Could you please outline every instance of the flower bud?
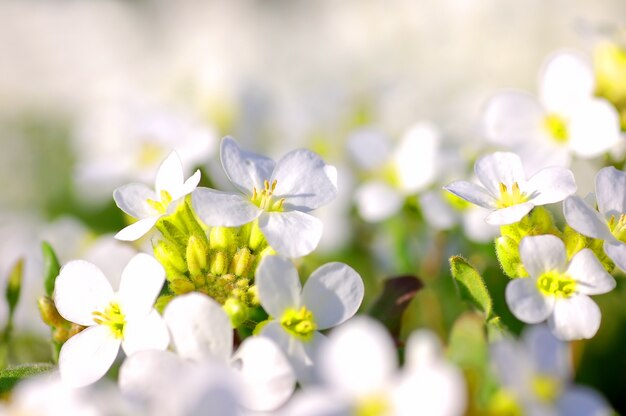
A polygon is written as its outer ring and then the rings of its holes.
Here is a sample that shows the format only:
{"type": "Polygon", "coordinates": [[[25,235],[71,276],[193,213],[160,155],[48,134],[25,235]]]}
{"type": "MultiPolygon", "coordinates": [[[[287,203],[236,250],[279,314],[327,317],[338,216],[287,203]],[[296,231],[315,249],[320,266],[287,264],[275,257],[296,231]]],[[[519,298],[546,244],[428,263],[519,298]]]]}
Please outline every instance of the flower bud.
{"type": "Polygon", "coordinates": [[[164,267],[167,273],[168,277],[183,274],[187,271],[187,264],[182,254],[181,254],[176,246],[164,240],[158,242],[154,248],[154,256],[164,267]]]}
{"type": "Polygon", "coordinates": [[[234,298],[230,298],[226,300],[223,306],[224,310],[229,317],[231,321],[232,327],[236,328],[242,325],[248,318],[248,307],[240,301],[234,298]]]}
{"type": "Polygon", "coordinates": [[[251,268],[252,262],[254,261],[254,257],[248,248],[244,247],[239,249],[233,258],[231,265],[231,272],[237,276],[246,276],[248,272],[251,268]]]}
{"type": "Polygon", "coordinates": [[[208,257],[208,246],[204,240],[196,235],[192,235],[189,239],[187,246],[186,253],[187,266],[192,276],[204,273],[207,269],[208,257]]]}
{"type": "Polygon", "coordinates": [[[519,250],[519,246],[517,242],[511,238],[506,236],[498,237],[495,242],[496,254],[501,267],[505,274],[511,278],[515,278],[527,276],[527,273],[521,261],[519,250]]]}

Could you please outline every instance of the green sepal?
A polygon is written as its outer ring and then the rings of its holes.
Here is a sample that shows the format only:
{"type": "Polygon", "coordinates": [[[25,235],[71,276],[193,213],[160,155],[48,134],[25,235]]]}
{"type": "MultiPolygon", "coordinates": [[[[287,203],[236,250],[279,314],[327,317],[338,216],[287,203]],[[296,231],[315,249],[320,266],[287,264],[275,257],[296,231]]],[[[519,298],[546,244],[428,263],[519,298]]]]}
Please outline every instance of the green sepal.
{"type": "Polygon", "coordinates": [[[566,225],[563,232],[563,240],[565,244],[568,259],[570,259],[581,250],[587,248],[592,250],[605,269],[610,273],[612,272],[615,266],[612,260],[608,257],[604,251],[602,240],[587,237],[579,233],[568,225],[566,225]]]}
{"type": "Polygon", "coordinates": [[[44,282],[45,292],[47,296],[51,297],[53,293],[56,279],[60,272],[61,267],[56,254],[53,248],[49,243],[44,241],[42,244],[42,248],[44,263],[44,282]]]}
{"type": "Polygon", "coordinates": [[[181,230],[178,227],[169,217],[163,217],[156,222],[156,228],[160,231],[164,238],[172,245],[176,246],[177,250],[184,254],[187,244],[188,236],[181,230]]]}
{"type": "Polygon", "coordinates": [[[4,394],[10,392],[17,383],[26,378],[36,376],[52,370],[55,367],[49,363],[29,363],[10,367],[0,370],[0,394],[4,394]]]}
{"type": "Polygon", "coordinates": [[[470,303],[479,310],[482,311],[486,320],[492,318],[493,314],[491,297],[485,284],[483,279],[479,273],[467,260],[460,256],[452,256],[449,260],[452,275],[456,283],[461,299],[470,303]]]}
{"type": "Polygon", "coordinates": [[[495,250],[498,261],[504,273],[511,278],[517,278],[527,276],[527,273],[522,263],[519,251],[519,242],[508,236],[502,236],[495,239],[495,250]]]}

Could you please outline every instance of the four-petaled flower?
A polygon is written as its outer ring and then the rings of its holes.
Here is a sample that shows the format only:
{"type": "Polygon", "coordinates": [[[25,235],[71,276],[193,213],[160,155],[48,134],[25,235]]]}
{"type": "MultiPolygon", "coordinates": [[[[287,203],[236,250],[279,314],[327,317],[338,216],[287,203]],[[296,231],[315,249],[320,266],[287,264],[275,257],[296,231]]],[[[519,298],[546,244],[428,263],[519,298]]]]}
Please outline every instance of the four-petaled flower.
{"type": "Polygon", "coordinates": [[[159,219],[170,211],[173,202],[190,193],[196,188],[200,180],[200,171],[198,170],[189,178],[185,182],[182,165],[179,157],[176,152],[171,152],[167,158],[161,163],[156,176],[154,191],[143,184],[137,183],[131,183],[118,188],[114,192],[113,197],[118,207],[127,214],[139,220],[123,229],[114,236],[117,240],[134,241],[142,237],[156,224],[159,219]]]}
{"type": "Polygon", "coordinates": [[[209,226],[219,226],[234,227],[249,223],[258,218],[258,225],[269,245],[280,254],[293,258],[307,255],[317,247],[322,234],[322,221],[307,213],[330,202],[337,195],[336,168],[325,163],[317,154],[305,149],[300,149],[289,152],[277,162],[266,157],[242,150],[232,138],[226,137],[221,142],[221,161],[228,178],[241,194],[222,192],[207,188],[198,188],[192,195],[193,206],[199,217],[209,226]]]}
{"type": "Polygon", "coordinates": [[[565,244],[557,237],[550,234],[522,238],[519,249],[521,260],[530,277],[518,278],[513,280],[507,285],[505,295],[508,306],[517,318],[527,323],[536,324],[546,320],[554,335],[561,340],[573,340],[593,337],[599,328],[601,317],[600,308],[587,296],[607,293],[617,285],[615,279],[606,272],[591,250],[584,249],[575,254],[568,265],[565,244]]]}
{"type": "Polygon", "coordinates": [[[59,358],[59,368],[63,380],[73,386],[78,387],[90,384],[101,378],[108,370],[117,356],[120,344],[127,355],[146,349],[165,349],[169,343],[169,337],[165,323],[153,306],[165,280],[165,270],[154,258],[141,252],[132,258],[123,271],[118,292],[114,292],[109,282],[99,268],[88,262],[81,260],[71,261],[63,267],[55,282],[54,300],[60,315],[67,320],[88,328],[69,339],[62,347],[59,358]]]}
{"type": "Polygon", "coordinates": [[[503,152],[496,152],[476,160],[474,168],[475,174],[484,187],[465,181],[455,181],[443,188],[461,198],[477,205],[493,210],[485,219],[487,223],[494,225],[505,225],[514,223],[519,221],[536,206],[559,202],[576,191],[576,186],[572,172],[566,168],[552,167],[543,169],[527,180],[519,157],[513,153],[503,152]]]}

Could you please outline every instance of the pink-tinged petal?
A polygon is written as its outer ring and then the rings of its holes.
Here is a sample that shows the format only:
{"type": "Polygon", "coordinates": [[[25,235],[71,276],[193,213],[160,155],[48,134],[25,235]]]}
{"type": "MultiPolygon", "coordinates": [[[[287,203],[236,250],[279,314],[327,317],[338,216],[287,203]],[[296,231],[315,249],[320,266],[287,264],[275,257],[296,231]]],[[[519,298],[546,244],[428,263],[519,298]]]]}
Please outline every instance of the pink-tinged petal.
{"type": "Polygon", "coordinates": [[[59,357],[59,368],[61,375],[63,381],[73,387],[81,387],[93,383],[103,377],[109,369],[114,361],[118,353],[120,344],[120,340],[114,338],[109,327],[102,325],[98,325],[86,329],[70,338],[61,349],[59,357]]]}
{"type": "Polygon", "coordinates": [[[574,255],[569,265],[566,273],[576,281],[576,292],[588,295],[594,295],[606,293],[614,289],[616,285],[615,279],[606,271],[593,252],[589,249],[583,249],[574,255]]]}
{"type": "Polygon", "coordinates": [[[354,195],[359,214],[365,221],[375,223],[386,219],[396,214],[401,209],[404,202],[404,197],[395,189],[385,183],[376,181],[377,182],[369,182],[362,185],[357,189],[354,195]]]}
{"type": "Polygon", "coordinates": [[[260,302],[269,315],[280,320],[284,312],[288,308],[299,308],[301,304],[301,286],[298,273],[292,262],[285,258],[278,256],[266,256],[261,261],[255,273],[255,281],[260,302]]]}
{"type": "Polygon", "coordinates": [[[500,183],[505,184],[509,190],[515,182],[523,189],[526,182],[526,179],[520,158],[516,154],[508,152],[496,152],[482,157],[476,161],[474,168],[475,173],[478,179],[492,196],[499,197],[500,193],[500,183]]]}
{"type": "Polygon", "coordinates": [[[536,206],[559,202],[576,192],[577,188],[573,173],[568,169],[557,167],[552,167],[543,169],[529,179],[527,183],[527,192],[529,192],[530,201],[536,206]]]}
{"type": "Polygon", "coordinates": [[[336,168],[326,164],[320,156],[315,153],[305,149],[298,149],[288,153],[277,162],[273,173],[270,182],[276,181],[275,198],[285,198],[284,207],[288,210],[310,211],[325,205],[334,199],[337,195],[336,168]]]}
{"type": "Polygon", "coordinates": [[[444,187],[443,189],[469,202],[485,208],[493,209],[496,208],[496,200],[493,195],[489,194],[489,192],[480,186],[470,182],[459,180],[460,181],[455,181],[444,187]]]}
{"type": "Polygon", "coordinates": [[[626,245],[620,241],[611,242],[609,241],[605,241],[603,246],[605,252],[614,263],[618,267],[623,271],[626,271],[626,245]]]}
{"type": "Polygon", "coordinates": [[[149,232],[159,219],[160,219],[161,215],[157,215],[142,219],[134,223],[129,225],[117,233],[114,238],[121,241],[135,241],[142,237],[149,232]]]}
{"type": "Polygon", "coordinates": [[[505,295],[506,301],[512,313],[520,320],[526,323],[535,324],[545,321],[551,315],[554,305],[554,298],[544,297],[539,291],[536,285],[536,280],[533,278],[518,278],[509,282],[506,288],[505,295]]]}
{"type": "Polygon", "coordinates": [[[225,363],[230,359],[233,346],[233,329],[229,318],[221,307],[216,301],[201,293],[193,292],[175,298],[169,303],[164,312],[164,318],[171,333],[174,347],[180,356],[197,361],[201,361],[205,359],[215,359],[225,363]]]}
{"type": "Polygon", "coordinates": [[[140,351],[149,350],[166,350],[169,344],[170,339],[167,326],[161,315],[154,309],[148,315],[128,321],[125,326],[124,331],[124,338],[122,342],[122,347],[126,355],[130,356],[140,351]]]}
{"type": "Polygon", "coordinates": [[[534,204],[527,202],[520,204],[511,206],[506,208],[498,209],[490,213],[485,219],[486,222],[491,225],[505,225],[512,224],[518,222],[534,208],[534,204]]]}
{"type": "Polygon", "coordinates": [[[541,235],[537,236],[529,236],[522,239],[520,243],[519,250],[521,259],[529,275],[537,278],[542,274],[549,271],[556,271],[561,272],[565,271],[567,263],[567,257],[564,243],[557,237],[553,235],[541,235]]]}
{"type": "Polygon", "coordinates": [[[562,113],[567,114],[571,108],[581,101],[587,99],[593,95],[595,87],[595,79],[590,63],[583,56],[569,52],[560,51],[548,58],[543,68],[540,83],[540,91],[541,99],[543,104],[549,112],[562,113]]]}
{"type": "Polygon", "coordinates": [[[174,150],[168,156],[161,164],[158,169],[155,181],[155,188],[157,195],[161,195],[161,191],[175,192],[183,187],[184,177],[182,163],[178,155],[174,150]]]}
{"type": "Polygon", "coordinates": [[[136,317],[142,317],[148,315],[152,310],[154,303],[162,288],[165,281],[165,271],[162,265],[153,257],[144,253],[139,253],[132,258],[123,270],[118,293],[118,300],[123,313],[129,321],[136,317]]]}
{"type": "Polygon", "coordinates": [[[109,282],[99,268],[89,262],[81,260],[74,260],[63,266],[55,282],[54,299],[57,310],[66,320],[85,326],[90,326],[95,324],[92,313],[96,311],[103,311],[113,297],[113,290],[109,282]]]}
{"type": "Polygon", "coordinates": [[[278,253],[290,258],[296,258],[304,256],[312,252],[318,245],[322,235],[323,224],[318,218],[300,211],[292,211],[288,212],[273,212],[265,213],[259,217],[259,226],[269,245],[278,253]]]}
{"type": "Polygon", "coordinates": [[[113,197],[116,204],[122,211],[134,218],[144,218],[158,214],[158,212],[148,204],[147,200],[160,200],[155,191],[142,184],[136,183],[132,183],[120,187],[114,190],[113,197]]]}
{"type": "Polygon", "coordinates": [[[545,114],[543,109],[535,97],[520,91],[508,91],[497,94],[488,101],[483,114],[483,122],[487,138],[493,143],[505,146],[512,146],[523,143],[531,137],[536,135],[541,131],[543,118],[545,114]]]}
{"type": "Polygon", "coordinates": [[[583,199],[577,196],[571,196],[566,199],[563,204],[563,210],[565,218],[570,227],[582,234],[586,236],[603,240],[614,241],[615,239],[611,233],[607,223],[600,213],[587,204],[583,199]]]}
{"type": "Polygon", "coordinates": [[[333,262],[324,265],[314,271],[307,280],[302,291],[302,302],[313,314],[318,329],[322,330],[339,325],[354,315],[360,306],[364,295],[364,286],[361,277],[355,270],[343,263],[333,262]]]}
{"type": "Polygon", "coordinates": [[[582,158],[590,158],[598,156],[609,150],[620,141],[620,119],[618,113],[611,103],[603,99],[588,99],[574,107],[569,116],[568,133],[568,144],[575,153],[582,158]]]}
{"type": "Polygon", "coordinates": [[[264,188],[264,181],[270,179],[275,165],[273,160],[264,156],[242,150],[233,138],[229,137],[223,137],[220,150],[222,166],[232,184],[236,186],[240,191],[251,197],[254,187],[259,191],[264,188]]]}
{"type": "Polygon", "coordinates": [[[295,389],[296,379],[294,372],[287,358],[275,342],[266,337],[260,336],[246,338],[232,358],[232,367],[238,371],[241,377],[243,393],[242,398],[244,407],[256,411],[272,411],[284,404],[291,396],[295,389]]]}
{"type": "Polygon", "coordinates": [[[214,226],[237,227],[249,223],[258,217],[263,211],[246,198],[241,195],[218,191],[211,189],[202,187],[196,189],[192,195],[192,204],[197,215],[204,223],[210,226],[214,226]]]}
{"type": "Polygon", "coordinates": [[[548,320],[548,323],[555,336],[559,339],[565,341],[569,341],[592,338],[596,333],[599,328],[601,319],[601,313],[599,308],[594,301],[585,295],[579,295],[577,294],[567,298],[558,299],[555,303],[553,313],[548,320]]]}
{"type": "Polygon", "coordinates": [[[621,215],[626,213],[626,173],[613,167],[605,167],[598,172],[596,176],[596,196],[599,210],[608,221],[613,215],[617,221],[621,215]]]}

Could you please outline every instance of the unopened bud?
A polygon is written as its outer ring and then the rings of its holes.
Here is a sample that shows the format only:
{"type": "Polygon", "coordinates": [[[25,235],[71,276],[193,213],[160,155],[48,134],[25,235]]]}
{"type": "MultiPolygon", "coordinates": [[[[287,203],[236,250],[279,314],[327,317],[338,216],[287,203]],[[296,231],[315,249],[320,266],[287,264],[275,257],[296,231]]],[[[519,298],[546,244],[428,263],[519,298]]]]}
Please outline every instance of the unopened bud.
{"type": "Polygon", "coordinates": [[[240,301],[234,298],[230,298],[226,300],[223,306],[224,310],[229,317],[231,321],[232,327],[236,328],[242,325],[248,318],[248,310],[247,306],[240,301]]]}
{"type": "Polygon", "coordinates": [[[505,274],[511,278],[515,278],[527,276],[527,273],[522,263],[519,252],[519,246],[517,242],[511,238],[506,236],[503,236],[496,239],[495,244],[496,254],[501,267],[505,274]]]}
{"type": "Polygon", "coordinates": [[[21,290],[23,270],[24,261],[21,258],[15,265],[12,270],[8,278],[5,295],[11,312],[14,311],[17,304],[19,300],[21,290]]]}
{"type": "Polygon", "coordinates": [[[231,272],[237,276],[245,276],[250,269],[253,261],[254,261],[254,257],[251,253],[249,249],[244,247],[238,250],[233,259],[231,266],[231,272]]]}
{"type": "Polygon", "coordinates": [[[183,257],[183,254],[179,252],[178,248],[174,245],[164,240],[158,242],[154,248],[154,256],[164,267],[168,276],[183,274],[187,271],[187,264],[183,257]]]}
{"type": "Polygon", "coordinates": [[[55,305],[53,300],[47,296],[43,296],[38,299],[38,306],[42,320],[49,326],[58,328],[64,326],[67,322],[59,313],[55,305]]]}
{"type": "Polygon", "coordinates": [[[204,240],[196,235],[192,235],[189,239],[187,246],[186,253],[187,267],[192,275],[196,275],[201,274],[207,270],[208,246],[204,240]]]}
{"type": "Polygon", "coordinates": [[[192,282],[187,279],[181,278],[170,281],[170,288],[175,294],[179,295],[191,292],[195,290],[195,286],[192,282]]]}
{"type": "Polygon", "coordinates": [[[211,274],[219,276],[227,272],[228,261],[226,253],[222,251],[218,251],[213,254],[209,270],[211,274]]]}
{"type": "Polygon", "coordinates": [[[232,228],[224,227],[213,227],[210,232],[209,237],[209,248],[217,250],[224,250],[228,251],[233,249],[236,239],[236,230],[232,228]]]}
{"type": "Polygon", "coordinates": [[[250,235],[248,243],[249,248],[254,251],[259,250],[266,241],[265,237],[260,229],[258,225],[258,220],[255,220],[251,226],[250,235]]]}

